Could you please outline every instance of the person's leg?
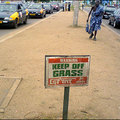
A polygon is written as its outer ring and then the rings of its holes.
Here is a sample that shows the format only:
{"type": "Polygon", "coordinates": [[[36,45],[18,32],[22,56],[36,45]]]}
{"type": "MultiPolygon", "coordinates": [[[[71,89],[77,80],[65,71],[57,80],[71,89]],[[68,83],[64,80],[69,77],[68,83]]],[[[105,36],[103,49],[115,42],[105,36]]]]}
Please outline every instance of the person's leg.
{"type": "Polygon", "coordinates": [[[95,31],[94,39],[92,40],[96,40],[97,31],[95,31]]]}
{"type": "Polygon", "coordinates": [[[94,35],[93,32],[92,32],[89,38],[92,39],[93,35],[94,35]]]}

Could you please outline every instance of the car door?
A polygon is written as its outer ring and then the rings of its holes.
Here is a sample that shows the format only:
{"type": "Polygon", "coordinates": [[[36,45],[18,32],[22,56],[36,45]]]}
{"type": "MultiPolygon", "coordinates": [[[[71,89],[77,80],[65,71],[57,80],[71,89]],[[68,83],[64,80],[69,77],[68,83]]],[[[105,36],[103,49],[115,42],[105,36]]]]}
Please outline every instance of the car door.
{"type": "Polygon", "coordinates": [[[22,13],[22,20],[25,21],[26,17],[26,13],[25,9],[21,3],[20,7],[21,5],[22,13]]]}
{"type": "Polygon", "coordinates": [[[46,10],[44,6],[44,4],[42,7],[43,11],[43,15],[47,14],[46,13],[46,10]]]}
{"type": "Polygon", "coordinates": [[[23,23],[23,18],[22,9],[20,5],[21,4],[18,4],[18,8],[19,18],[19,23],[23,23]]]}
{"type": "Polygon", "coordinates": [[[114,23],[116,11],[112,14],[111,15],[111,19],[112,25],[114,23]]]}

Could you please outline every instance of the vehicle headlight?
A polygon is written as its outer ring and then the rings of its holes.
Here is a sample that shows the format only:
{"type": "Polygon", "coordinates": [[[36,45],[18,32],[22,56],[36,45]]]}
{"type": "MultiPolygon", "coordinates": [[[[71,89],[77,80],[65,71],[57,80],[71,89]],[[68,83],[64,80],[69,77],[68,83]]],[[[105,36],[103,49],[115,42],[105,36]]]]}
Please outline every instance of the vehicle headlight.
{"type": "Polygon", "coordinates": [[[13,18],[7,17],[5,17],[4,20],[13,20],[13,18]]]}

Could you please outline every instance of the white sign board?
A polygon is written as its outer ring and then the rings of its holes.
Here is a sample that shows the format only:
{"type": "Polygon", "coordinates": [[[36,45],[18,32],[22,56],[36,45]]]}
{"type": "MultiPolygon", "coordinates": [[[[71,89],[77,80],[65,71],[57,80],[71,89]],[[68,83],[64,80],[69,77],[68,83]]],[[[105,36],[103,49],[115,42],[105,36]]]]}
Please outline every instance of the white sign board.
{"type": "Polygon", "coordinates": [[[46,55],[45,58],[45,87],[48,88],[60,86],[66,87],[71,86],[84,86],[88,85],[89,74],[90,64],[90,56],[88,55],[84,55],[62,56],[50,56],[46,55]]]}

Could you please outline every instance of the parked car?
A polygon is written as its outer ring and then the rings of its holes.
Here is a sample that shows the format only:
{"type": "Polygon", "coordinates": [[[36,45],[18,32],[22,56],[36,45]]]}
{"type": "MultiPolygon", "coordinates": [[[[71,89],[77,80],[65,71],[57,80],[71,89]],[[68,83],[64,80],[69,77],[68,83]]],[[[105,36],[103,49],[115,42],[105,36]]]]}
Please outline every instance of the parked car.
{"type": "Polygon", "coordinates": [[[59,11],[60,9],[59,3],[57,2],[51,2],[52,7],[53,5],[53,10],[59,11]]]}
{"type": "Polygon", "coordinates": [[[64,3],[59,3],[60,8],[63,9],[64,5],[64,3]]]}
{"type": "Polygon", "coordinates": [[[114,6],[104,6],[104,11],[103,18],[105,18],[109,19],[110,15],[113,14],[116,9],[114,6]]]}
{"type": "Polygon", "coordinates": [[[46,3],[45,2],[44,7],[46,10],[47,15],[49,12],[49,14],[53,13],[53,7],[50,3],[46,3]]]}
{"type": "Polygon", "coordinates": [[[113,14],[110,16],[109,21],[109,25],[113,25],[115,27],[113,28],[120,27],[120,8],[116,10],[115,10],[113,14]]]}
{"type": "Polygon", "coordinates": [[[14,28],[17,28],[18,26],[18,24],[26,24],[27,22],[28,15],[28,11],[25,9],[21,3],[16,3],[18,2],[14,3],[10,2],[6,2],[4,3],[0,3],[0,26],[10,26],[14,28]]]}
{"type": "Polygon", "coordinates": [[[39,3],[35,3],[33,4],[28,7],[29,17],[42,17],[40,18],[46,17],[46,11],[43,5],[39,3]]]}

